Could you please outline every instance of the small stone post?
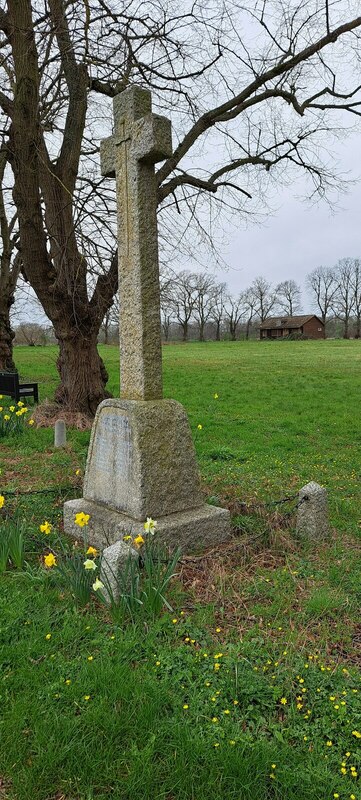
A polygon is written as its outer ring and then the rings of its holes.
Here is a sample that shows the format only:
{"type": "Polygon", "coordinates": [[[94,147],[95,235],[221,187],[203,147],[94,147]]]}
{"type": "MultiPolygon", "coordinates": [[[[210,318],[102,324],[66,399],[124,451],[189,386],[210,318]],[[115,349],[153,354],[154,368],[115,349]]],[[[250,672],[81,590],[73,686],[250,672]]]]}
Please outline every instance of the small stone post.
{"type": "Polygon", "coordinates": [[[54,437],[54,447],[61,447],[66,445],[66,429],[65,422],[60,419],[55,422],[54,437]]]}
{"type": "Polygon", "coordinates": [[[328,505],[327,498],[327,491],[317,483],[312,481],[300,489],[299,496],[296,530],[298,536],[313,542],[321,541],[328,537],[329,533],[328,505]]]}
{"type": "Polygon", "coordinates": [[[126,575],[127,569],[131,570],[132,567],[131,560],[139,560],[139,553],[131,546],[122,541],[118,541],[103,550],[101,564],[100,579],[104,585],[102,592],[103,597],[109,605],[118,601],[121,587],[122,575],[125,581],[131,577],[126,575]]]}

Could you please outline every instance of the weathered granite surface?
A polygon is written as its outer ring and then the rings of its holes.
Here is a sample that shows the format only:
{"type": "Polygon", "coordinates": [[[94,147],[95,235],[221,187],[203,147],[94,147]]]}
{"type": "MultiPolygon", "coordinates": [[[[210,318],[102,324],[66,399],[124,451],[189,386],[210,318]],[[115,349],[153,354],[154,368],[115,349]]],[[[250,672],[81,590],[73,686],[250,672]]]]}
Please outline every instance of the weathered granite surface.
{"type": "Polygon", "coordinates": [[[101,142],[101,167],[103,175],[116,178],[118,229],[120,316],[121,391],[123,398],[150,400],[162,397],[162,376],[157,214],[157,184],[155,179],[154,164],[172,155],[171,126],[170,120],[151,113],[151,92],[133,85],[115,97],[113,102],[114,116],[114,135],[101,142]]]}
{"type": "Polygon", "coordinates": [[[310,482],[301,489],[299,493],[299,503],[297,513],[296,531],[298,536],[317,542],[328,537],[329,533],[329,518],[328,511],[327,490],[315,482],[310,482]]]}
{"type": "Polygon", "coordinates": [[[174,400],[150,401],[146,402],[113,399],[102,402],[97,411],[92,431],[84,481],[84,498],[100,502],[104,505],[127,514],[142,522],[147,516],[158,517],[199,506],[202,502],[196,458],[188,418],[182,406],[174,400]]]}
{"type": "MultiPolygon", "coordinates": [[[[201,552],[211,547],[215,547],[230,539],[230,516],[228,510],[203,504],[197,508],[164,516],[157,519],[157,531],[155,535],[172,549],[181,548],[184,553],[201,552]]],[[[67,533],[79,540],[84,534],[84,529],[80,529],[74,522],[75,514],[82,512],[91,516],[86,531],[87,541],[100,549],[104,548],[130,534],[133,538],[140,534],[144,536],[143,522],[94,502],[86,499],[69,500],[64,505],[64,527],[67,533]]]]}
{"type": "Polygon", "coordinates": [[[137,561],[139,560],[139,553],[132,547],[124,541],[120,540],[105,548],[102,553],[100,579],[104,585],[102,592],[103,597],[109,604],[118,601],[120,592],[119,591],[122,585],[122,575],[124,582],[124,577],[127,571],[128,563],[130,559],[137,561]]]}

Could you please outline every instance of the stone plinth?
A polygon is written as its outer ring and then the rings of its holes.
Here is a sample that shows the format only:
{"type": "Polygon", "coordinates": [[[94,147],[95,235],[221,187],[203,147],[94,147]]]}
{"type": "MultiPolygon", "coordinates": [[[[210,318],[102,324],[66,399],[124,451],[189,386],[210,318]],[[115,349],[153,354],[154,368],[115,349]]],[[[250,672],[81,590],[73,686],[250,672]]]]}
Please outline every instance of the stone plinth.
{"type": "Polygon", "coordinates": [[[91,515],[86,537],[98,547],[108,546],[128,534],[135,536],[143,532],[143,524],[148,516],[158,521],[157,536],[174,548],[180,546],[184,552],[201,550],[227,540],[230,535],[230,519],[228,511],[203,504],[194,448],[187,416],[182,406],[174,400],[140,401],[115,399],[104,401],[98,408],[92,431],[84,483],[84,498],[67,502],[64,506],[64,524],[66,532],[78,539],[81,531],[74,523],[75,514],[81,511],[91,515]]]}

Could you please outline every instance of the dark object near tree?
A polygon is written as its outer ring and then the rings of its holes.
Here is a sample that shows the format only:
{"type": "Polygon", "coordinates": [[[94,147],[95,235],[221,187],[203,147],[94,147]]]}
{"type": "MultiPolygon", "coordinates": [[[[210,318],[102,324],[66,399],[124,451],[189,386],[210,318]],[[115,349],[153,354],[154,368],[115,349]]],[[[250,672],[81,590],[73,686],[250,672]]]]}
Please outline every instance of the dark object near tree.
{"type": "Polygon", "coordinates": [[[260,326],[260,339],[279,339],[291,338],[325,339],[325,326],[321,319],[315,315],[300,315],[302,316],[277,317],[265,319],[260,326]]]}
{"type": "Polygon", "coordinates": [[[24,397],[33,397],[35,403],[38,403],[38,383],[29,383],[19,384],[19,377],[17,372],[0,372],[0,393],[11,397],[17,402],[24,397]]]}

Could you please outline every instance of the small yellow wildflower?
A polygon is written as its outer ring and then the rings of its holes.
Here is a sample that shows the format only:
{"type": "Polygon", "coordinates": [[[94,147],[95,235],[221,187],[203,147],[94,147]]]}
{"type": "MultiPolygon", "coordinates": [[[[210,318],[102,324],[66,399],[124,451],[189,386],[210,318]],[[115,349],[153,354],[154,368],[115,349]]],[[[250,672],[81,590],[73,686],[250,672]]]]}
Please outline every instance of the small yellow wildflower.
{"type": "Polygon", "coordinates": [[[95,658],[91,655],[87,657],[87,659],[89,662],[93,661],[93,658],[95,658]]]}
{"type": "Polygon", "coordinates": [[[28,424],[29,426],[33,426],[34,425],[34,421],[35,420],[32,419],[28,420],[28,424]]]}
{"type": "Polygon", "coordinates": [[[46,634],[45,638],[46,640],[50,640],[51,639],[51,635],[53,634],[49,633],[47,634],[46,634]]]}
{"type": "Polygon", "coordinates": [[[44,557],[44,565],[48,568],[50,568],[57,565],[56,559],[53,553],[50,553],[44,557]]]}
{"type": "Polygon", "coordinates": [[[89,695],[85,695],[84,698],[85,701],[89,701],[91,696],[89,695]]]}
{"type": "Polygon", "coordinates": [[[236,744],[235,740],[229,740],[229,744],[233,746],[236,744]]]}
{"type": "Polygon", "coordinates": [[[2,495],[0,495],[0,509],[4,506],[5,502],[5,497],[2,495]]]}
{"type": "Polygon", "coordinates": [[[123,536],[123,541],[125,541],[125,542],[130,540],[132,539],[131,535],[127,535],[123,536]]]}
{"type": "Polygon", "coordinates": [[[96,557],[97,553],[97,549],[92,546],[89,546],[86,552],[86,555],[91,555],[95,557],[96,557]]]}
{"type": "Polygon", "coordinates": [[[9,407],[9,410],[12,412],[16,411],[15,410],[15,405],[14,407],[13,405],[9,407]]]}
{"type": "Polygon", "coordinates": [[[69,679],[65,680],[65,684],[68,685],[72,684],[71,683],[71,681],[72,680],[69,679]]]}
{"type": "Polygon", "coordinates": [[[81,471],[82,470],[78,469],[75,471],[75,475],[77,476],[80,476],[81,475],[81,471]]]}
{"type": "Polygon", "coordinates": [[[220,666],[220,662],[219,664],[218,662],[214,664],[214,670],[217,671],[219,670],[221,665],[220,666]]]}
{"type": "Polygon", "coordinates": [[[227,709],[222,712],[226,715],[229,715],[230,714],[230,710],[227,709]]]}
{"type": "Polygon", "coordinates": [[[326,743],[326,746],[329,747],[333,746],[333,742],[330,740],[329,739],[326,743]]]}
{"type": "Polygon", "coordinates": [[[184,704],[183,707],[183,709],[187,710],[189,707],[189,705],[188,704],[184,704]]]}
{"type": "Polygon", "coordinates": [[[75,521],[74,519],[75,524],[81,527],[87,526],[91,515],[80,512],[75,515],[75,521]]]}
{"type": "Polygon", "coordinates": [[[214,723],[218,723],[218,719],[217,717],[213,717],[211,721],[214,723]]]}
{"type": "Polygon", "coordinates": [[[354,730],[353,732],[352,730],[352,735],[357,738],[361,738],[361,733],[356,730],[354,730]]]}
{"type": "Polygon", "coordinates": [[[46,521],[42,524],[40,524],[39,528],[41,532],[49,535],[52,529],[52,525],[47,521],[46,521]]]}
{"type": "Polygon", "coordinates": [[[10,419],[10,415],[6,414],[4,416],[4,420],[7,421],[11,420],[10,419]]]}
{"type": "Polygon", "coordinates": [[[216,630],[217,633],[221,632],[221,628],[219,627],[217,627],[216,630]]]}
{"type": "Polygon", "coordinates": [[[173,624],[175,624],[179,621],[178,620],[177,618],[173,618],[172,621],[173,624]]]}
{"type": "Polygon", "coordinates": [[[202,430],[203,427],[202,424],[198,424],[197,427],[198,430],[202,430]]]}
{"type": "Polygon", "coordinates": [[[288,701],[287,700],[285,697],[283,697],[280,699],[280,703],[283,705],[286,705],[288,701]]]}

